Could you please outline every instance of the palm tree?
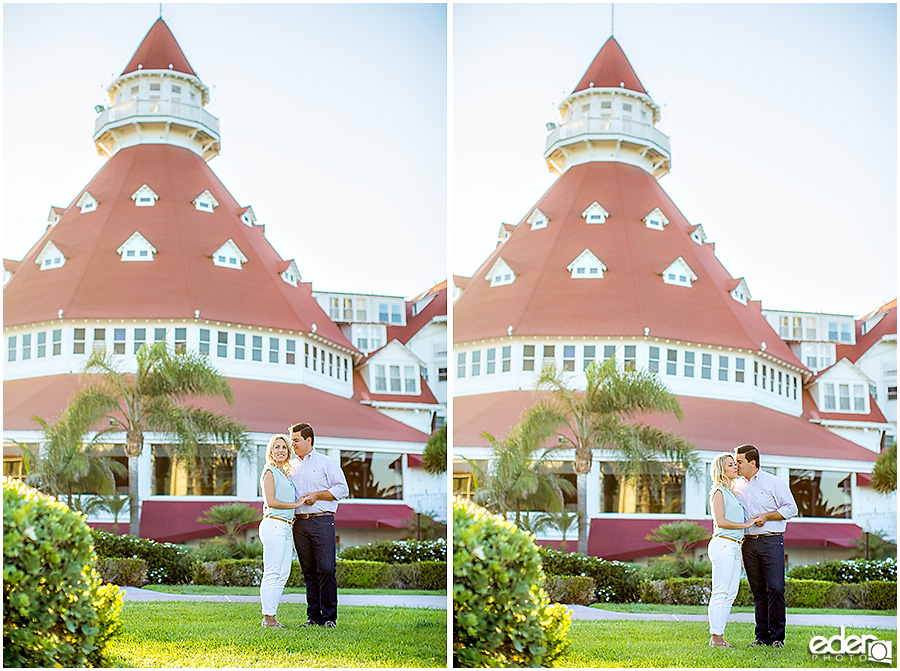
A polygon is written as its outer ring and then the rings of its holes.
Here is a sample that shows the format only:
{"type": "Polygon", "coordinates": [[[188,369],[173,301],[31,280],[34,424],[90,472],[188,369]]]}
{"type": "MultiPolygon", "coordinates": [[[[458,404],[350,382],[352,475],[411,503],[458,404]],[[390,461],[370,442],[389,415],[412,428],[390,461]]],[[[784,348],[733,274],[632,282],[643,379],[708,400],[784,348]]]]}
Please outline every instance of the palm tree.
{"type": "Polygon", "coordinates": [[[562,535],[561,542],[559,546],[560,551],[567,552],[567,537],[568,533],[573,527],[577,528],[579,517],[579,513],[572,513],[565,510],[554,512],[544,512],[538,515],[535,519],[532,526],[532,531],[536,533],[548,529],[555,529],[560,531],[562,535]]]}
{"type": "Polygon", "coordinates": [[[662,524],[650,532],[645,539],[664,545],[675,554],[677,559],[683,562],[689,560],[689,552],[694,546],[707,540],[712,536],[702,525],[692,521],[681,521],[662,524]]]}
{"type": "Polygon", "coordinates": [[[510,511],[516,512],[516,524],[521,525],[521,512],[529,510],[559,510],[563,508],[564,493],[571,493],[572,487],[570,483],[550,470],[548,462],[558,448],[545,449],[538,454],[542,444],[549,438],[548,427],[524,416],[522,421],[512,429],[508,437],[502,441],[487,433],[483,434],[493,447],[494,457],[487,472],[474,462],[470,461],[480,484],[474,495],[475,502],[504,517],[510,511]]]}
{"type": "Polygon", "coordinates": [[[121,495],[116,492],[98,497],[95,501],[96,510],[105,510],[114,516],[114,526],[113,533],[118,534],[119,530],[118,524],[119,516],[125,509],[131,505],[131,500],[130,495],[121,495]]]}
{"type": "Polygon", "coordinates": [[[259,523],[262,517],[256,509],[245,503],[218,504],[206,510],[201,517],[197,518],[198,522],[217,527],[226,535],[226,542],[230,544],[237,543],[239,533],[250,526],[259,523]]]}
{"type": "Polygon", "coordinates": [[[70,411],[76,416],[103,417],[111,430],[125,432],[125,453],[128,458],[129,492],[132,501],[129,531],[131,535],[139,536],[139,477],[138,460],[143,450],[145,432],[152,431],[167,433],[176,438],[173,447],[176,460],[196,467],[205,479],[217,454],[209,439],[234,455],[249,456],[250,443],[244,427],[230,418],[213,411],[186,404],[187,400],[194,397],[220,397],[231,403],[232,395],[227,380],[212,367],[205,356],[196,352],[170,352],[164,342],[143,345],[136,355],[137,368],[135,373],[122,372],[106,352],[94,352],[86,362],[85,373],[93,376],[86,387],[76,394],[70,405],[70,411]]]}
{"type": "Polygon", "coordinates": [[[432,434],[427,442],[423,455],[423,467],[425,471],[433,475],[438,475],[447,471],[447,429],[445,425],[432,434]]]}
{"type": "Polygon", "coordinates": [[[880,493],[887,494],[897,489],[897,444],[896,440],[892,445],[881,453],[877,459],[873,470],[871,483],[874,490],[880,493]]]}
{"type": "Polygon", "coordinates": [[[86,491],[107,493],[114,490],[115,484],[114,475],[121,472],[121,465],[103,456],[96,448],[106,432],[99,432],[90,440],[85,443],[85,437],[97,417],[87,414],[78,414],[66,409],[58,420],[52,424],[37,416],[32,418],[41,426],[43,441],[37,452],[23,445],[29,469],[26,482],[40,490],[55,497],[65,494],[67,505],[71,508],[77,506],[73,494],[86,491]]]}
{"type": "Polygon", "coordinates": [[[560,448],[574,448],[577,498],[578,522],[578,553],[587,554],[588,528],[586,486],[595,449],[612,449],[620,452],[619,469],[624,482],[635,486],[639,479],[646,479],[652,492],[661,489],[673,466],[684,474],[695,471],[699,466],[699,458],[694,448],[681,437],[648,425],[631,423],[639,414],[654,412],[670,413],[681,419],[683,415],[677,398],[668,391],[655,374],[645,371],[619,371],[613,358],[600,363],[596,361],[586,370],[586,385],[583,392],[572,388],[561,371],[551,367],[544,368],[538,380],[538,389],[548,390],[551,394],[526,412],[537,425],[562,430],[557,433],[560,448]]]}

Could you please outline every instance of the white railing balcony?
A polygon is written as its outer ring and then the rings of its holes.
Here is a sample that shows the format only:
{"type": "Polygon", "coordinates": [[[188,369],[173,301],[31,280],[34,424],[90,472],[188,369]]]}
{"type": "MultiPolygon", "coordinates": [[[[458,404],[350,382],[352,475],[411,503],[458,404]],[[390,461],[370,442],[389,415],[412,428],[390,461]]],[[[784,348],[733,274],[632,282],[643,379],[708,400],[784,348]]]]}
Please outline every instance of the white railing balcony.
{"type": "Polygon", "coordinates": [[[636,139],[643,144],[650,143],[666,155],[670,155],[670,138],[651,125],[628,119],[616,118],[586,117],[564,123],[551,129],[547,138],[545,153],[550,151],[552,147],[558,143],[568,144],[569,140],[595,138],[599,139],[604,137],[615,138],[623,136],[636,139]]]}
{"type": "Polygon", "coordinates": [[[177,100],[156,99],[152,100],[133,99],[110,107],[103,110],[95,122],[95,138],[105,126],[121,121],[130,121],[139,119],[172,118],[186,121],[192,126],[201,126],[216,137],[220,135],[218,119],[199,106],[187,104],[177,100]]]}

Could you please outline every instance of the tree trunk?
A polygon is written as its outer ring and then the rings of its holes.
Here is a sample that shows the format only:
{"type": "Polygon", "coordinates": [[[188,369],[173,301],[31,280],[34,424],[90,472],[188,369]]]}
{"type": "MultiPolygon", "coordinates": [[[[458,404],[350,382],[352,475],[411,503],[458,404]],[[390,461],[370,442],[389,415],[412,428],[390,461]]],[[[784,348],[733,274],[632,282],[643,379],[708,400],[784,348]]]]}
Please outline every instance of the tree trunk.
{"type": "Polygon", "coordinates": [[[587,473],[576,473],[577,504],[578,518],[578,539],[577,552],[582,554],[587,555],[588,545],[588,531],[589,533],[587,510],[587,473]]]}
{"type": "Polygon", "coordinates": [[[140,536],[140,505],[138,481],[139,479],[139,456],[128,456],[129,480],[128,488],[130,499],[130,515],[129,534],[136,537],[140,536]]]}

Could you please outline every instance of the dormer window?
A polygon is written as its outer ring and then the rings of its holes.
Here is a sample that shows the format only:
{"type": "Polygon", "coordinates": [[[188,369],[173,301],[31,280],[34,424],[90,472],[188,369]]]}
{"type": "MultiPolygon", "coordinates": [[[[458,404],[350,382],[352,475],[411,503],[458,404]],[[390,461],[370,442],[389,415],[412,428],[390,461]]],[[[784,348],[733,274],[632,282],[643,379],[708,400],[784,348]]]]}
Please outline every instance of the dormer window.
{"type": "Polygon", "coordinates": [[[82,214],[94,211],[98,208],[99,203],[89,192],[85,191],[76,202],[76,206],[80,207],[80,210],[82,214]]]}
{"type": "Polygon", "coordinates": [[[746,306],[749,299],[750,301],[751,297],[747,284],[744,279],[741,278],[730,292],[733,299],[746,306]]]}
{"type": "Polygon", "coordinates": [[[502,223],[500,229],[498,233],[498,238],[497,243],[498,245],[504,242],[511,236],[514,226],[508,224],[502,223]]]}
{"type": "Polygon", "coordinates": [[[205,190],[191,202],[193,203],[198,211],[209,212],[213,212],[215,207],[217,207],[219,204],[209,190],[205,190]]]}
{"type": "Polygon", "coordinates": [[[56,207],[51,207],[50,213],[48,217],[48,221],[51,226],[58,222],[60,219],[64,210],[60,208],[56,207]]]}
{"type": "Polygon", "coordinates": [[[679,258],[663,271],[662,276],[665,283],[672,285],[690,287],[692,286],[692,282],[697,280],[697,277],[682,257],[677,257],[679,258]]]}
{"type": "Polygon", "coordinates": [[[301,277],[295,262],[296,261],[292,260],[287,262],[287,266],[279,274],[283,281],[294,287],[297,287],[301,277]]]}
{"type": "Polygon", "coordinates": [[[116,250],[121,257],[121,261],[153,261],[153,255],[158,251],[140,232],[136,231],[116,250]]]}
{"type": "Polygon", "coordinates": [[[594,201],[581,215],[588,224],[603,224],[610,215],[597,201],[594,201]]]}
{"type": "Polygon", "coordinates": [[[65,263],[66,259],[61,251],[52,241],[48,241],[44,246],[36,258],[35,263],[39,266],[42,271],[62,267],[65,263]]]}
{"type": "Polygon", "coordinates": [[[231,238],[212,254],[212,258],[215,265],[222,267],[240,269],[242,268],[242,264],[247,262],[248,260],[231,238]]]}
{"type": "Polygon", "coordinates": [[[705,244],[707,237],[703,229],[702,225],[698,224],[692,231],[690,235],[691,239],[696,243],[700,245],[705,244]]]}
{"type": "Polygon", "coordinates": [[[601,260],[588,249],[586,249],[567,266],[567,270],[571,273],[571,277],[576,279],[585,278],[602,278],[604,271],[608,270],[601,260]]]}
{"type": "Polygon", "coordinates": [[[647,228],[658,230],[663,230],[665,226],[669,223],[669,221],[659,208],[654,208],[654,210],[644,217],[643,221],[645,222],[647,228]]]}
{"type": "Polygon", "coordinates": [[[535,230],[545,228],[548,224],[549,220],[547,216],[542,213],[538,208],[535,208],[526,221],[531,227],[531,230],[535,230]]]}
{"type": "Polygon", "coordinates": [[[136,206],[141,207],[150,207],[154,206],[159,197],[147,184],[144,184],[135,192],[131,195],[131,199],[135,202],[136,206]]]}
{"type": "Polygon", "coordinates": [[[485,280],[489,281],[491,287],[501,286],[511,284],[515,281],[516,274],[508,264],[502,258],[498,258],[485,277],[485,280]]]}
{"type": "Polygon", "coordinates": [[[241,221],[246,225],[251,226],[255,224],[257,220],[251,206],[250,208],[249,205],[241,214],[241,221]]]}

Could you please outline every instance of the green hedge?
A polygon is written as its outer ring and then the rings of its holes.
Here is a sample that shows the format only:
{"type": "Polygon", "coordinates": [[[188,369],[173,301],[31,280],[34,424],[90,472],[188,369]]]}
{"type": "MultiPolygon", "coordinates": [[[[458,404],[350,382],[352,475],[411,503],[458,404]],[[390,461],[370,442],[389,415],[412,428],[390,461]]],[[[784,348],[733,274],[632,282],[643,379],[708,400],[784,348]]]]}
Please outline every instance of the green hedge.
{"type": "MultiPolygon", "coordinates": [[[[339,589],[356,588],[383,589],[410,589],[433,590],[446,589],[446,578],[447,566],[445,562],[421,562],[417,564],[406,564],[394,565],[377,562],[352,561],[338,560],[336,576],[339,589]]],[[[194,565],[193,582],[199,585],[242,586],[258,586],[264,572],[262,559],[229,559],[216,562],[204,562],[194,565]]],[[[294,559],[290,576],[285,586],[290,587],[304,587],[302,571],[299,562],[294,559]]]]}
{"type": "Polygon", "coordinates": [[[143,559],[127,558],[108,558],[102,557],[97,559],[96,568],[103,582],[123,586],[142,587],[148,583],[148,569],[147,564],[143,559]]]}
{"type": "Polygon", "coordinates": [[[594,579],[586,576],[572,576],[546,575],[544,586],[550,600],[557,603],[587,605],[594,603],[596,599],[596,585],[594,579]]]}
{"type": "Polygon", "coordinates": [[[409,564],[427,561],[447,562],[446,542],[443,538],[438,540],[418,541],[414,540],[386,541],[357,546],[347,547],[341,551],[340,558],[346,560],[383,562],[389,564],[409,564]]]}
{"type": "Polygon", "coordinates": [[[468,667],[485,666],[527,667],[552,666],[567,649],[566,634],[570,624],[570,614],[562,604],[551,604],[543,587],[544,577],[533,535],[521,531],[513,524],[462,498],[456,498],[453,507],[453,554],[454,666],[468,667]]]}
{"type": "Polygon", "coordinates": [[[107,643],[119,629],[118,616],[122,606],[121,592],[116,586],[103,584],[93,566],[96,558],[91,546],[91,536],[83,515],[70,510],[60,502],[16,481],[3,478],[3,580],[4,584],[3,661],[5,667],[79,667],[104,665],[107,643]]]}
{"type": "Polygon", "coordinates": [[[820,580],[838,583],[858,583],[874,581],[880,581],[897,582],[897,562],[893,557],[882,560],[873,560],[855,559],[838,561],[820,562],[808,565],[794,567],[787,572],[788,577],[795,579],[820,580]]]}
{"type": "Polygon", "coordinates": [[[595,601],[623,603],[633,602],[637,599],[641,583],[639,570],[637,565],[615,561],[608,561],[600,558],[574,553],[565,553],[546,547],[539,547],[544,572],[548,575],[581,576],[590,577],[595,581],[596,595],[595,601]]]}
{"type": "MultiPolygon", "coordinates": [[[[866,583],[838,583],[823,581],[790,579],[785,582],[785,599],[787,607],[855,609],[890,610],[896,608],[897,582],[873,581],[866,583]]],[[[711,591],[711,580],[702,578],[675,578],[662,581],[645,581],[641,584],[640,602],[684,605],[707,605],[711,591]]],[[[752,607],[754,602],[747,580],[741,580],[738,594],[733,605],[752,607]]]]}
{"type": "Polygon", "coordinates": [[[184,546],[167,543],[161,543],[151,540],[128,535],[119,536],[100,530],[93,529],[92,533],[95,551],[99,557],[118,558],[138,558],[146,561],[148,568],[148,579],[151,584],[183,584],[190,583],[195,564],[191,549],[184,546]]]}

